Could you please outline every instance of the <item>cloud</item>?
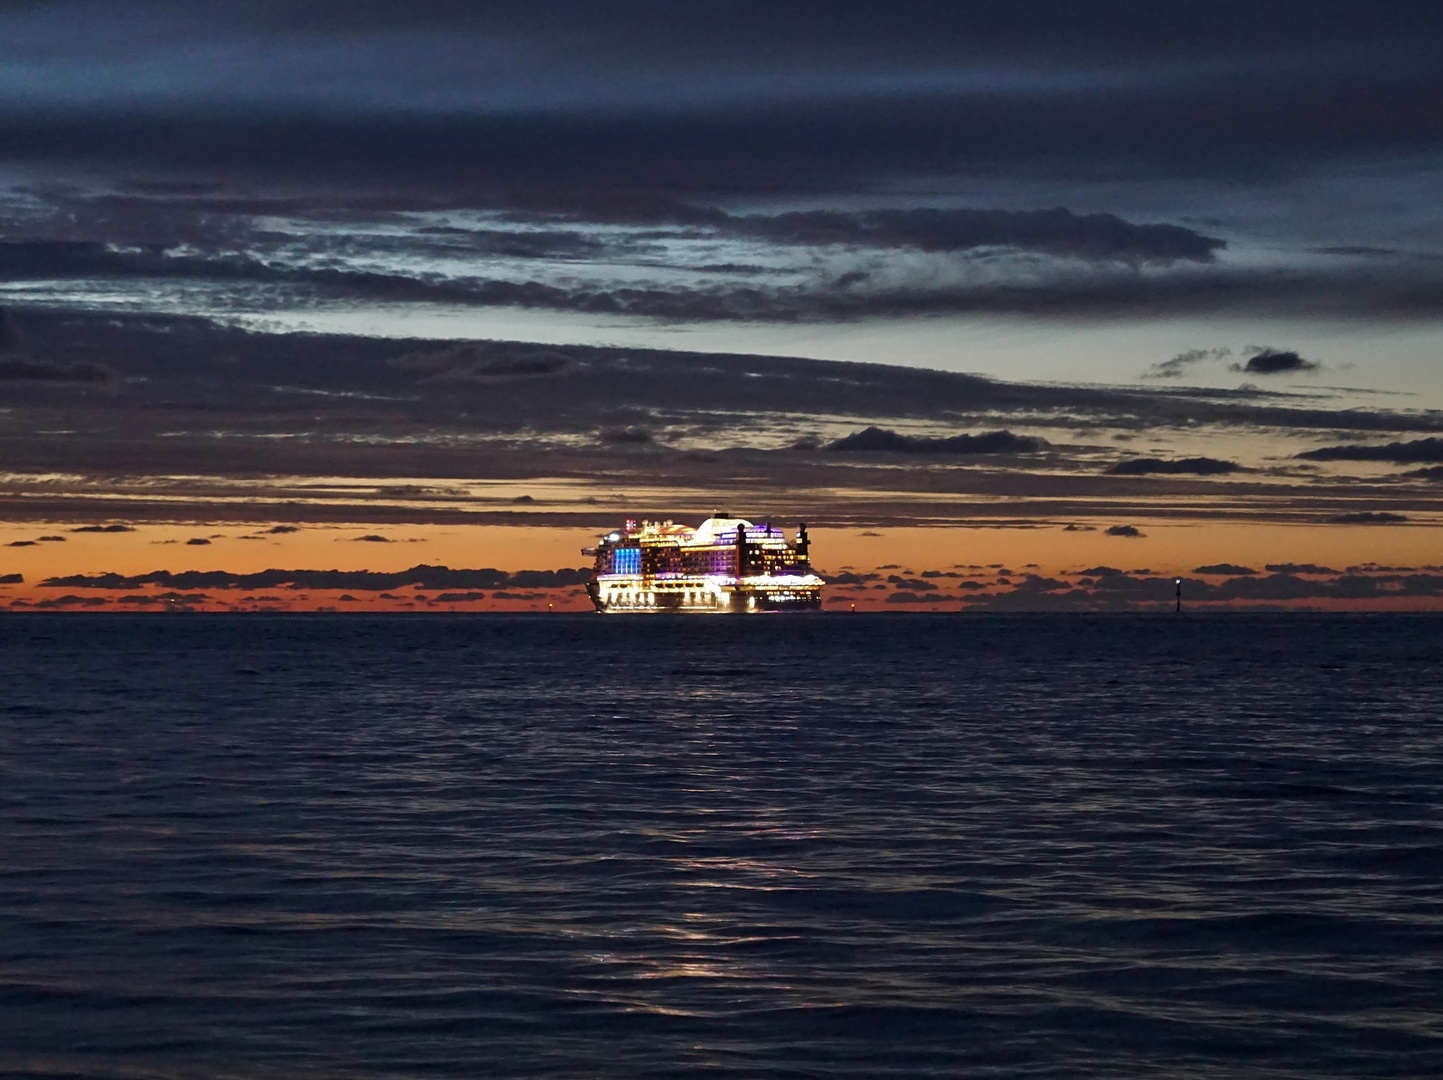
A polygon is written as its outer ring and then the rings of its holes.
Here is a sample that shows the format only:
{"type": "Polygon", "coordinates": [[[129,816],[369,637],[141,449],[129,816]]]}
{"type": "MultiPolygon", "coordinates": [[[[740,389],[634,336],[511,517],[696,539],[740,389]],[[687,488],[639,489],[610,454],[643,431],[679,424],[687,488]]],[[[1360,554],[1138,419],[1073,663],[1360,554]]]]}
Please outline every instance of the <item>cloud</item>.
{"type": "Polygon", "coordinates": [[[485,600],[486,594],[481,592],[446,592],[438,595],[434,598],[437,603],[453,603],[485,600]]]}
{"type": "Polygon", "coordinates": [[[1292,575],[1304,574],[1313,575],[1334,575],[1340,572],[1332,568],[1311,564],[1279,563],[1281,564],[1268,564],[1264,567],[1268,572],[1273,573],[1292,575]]]}
{"type": "Polygon", "coordinates": [[[131,596],[120,597],[115,600],[115,604],[142,606],[162,604],[189,605],[201,603],[212,599],[206,594],[182,594],[174,592],[168,592],[157,595],[131,596]]]}
{"type": "Polygon", "coordinates": [[[1309,249],[1312,253],[1348,257],[1382,257],[1395,256],[1401,254],[1400,249],[1360,245],[1336,245],[1317,247],[1309,249]]]}
{"type": "Polygon", "coordinates": [[[192,546],[207,546],[211,544],[211,540],[205,538],[195,537],[187,540],[185,545],[192,546]]]}
{"type": "Polygon", "coordinates": [[[1201,575],[1218,576],[1250,576],[1255,575],[1259,572],[1252,568],[1226,563],[1207,565],[1194,568],[1193,573],[1201,575]]]}
{"type": "Polygon", "coordinates": [[[1253,374],[1266,375],[1314,371],[1321,366],[1314,362],[1305,360],[1295,351],[1285,351],[1263,348],[1250,357],[1245,365],[1233,365],[1232,370],[1253,374]]]}
{"type": "MultiPolygon", "coordinates": [[[[428,384],[424,373],[395,368],[391,358],[418,350],[418,343],[333,335],[249,333],[185,318],[27,310],[14,313],[21,330],[66,360],[93,350],[126,373],[121,393],[87,395],[67,409],[81,431],[125,433],[105,442],[105,471],[99,474],[93,438],[60,434],[11,438],[5,462],[11,473],[53,477],[21,484],[27,498],[67,499],[63,514],[86,513],[90,530],[130,531],[128,520],[169,521],[165,534],[185,539],[196,522],[225,520],[240,507],[258,530],[270,529],[278,506],[318,520],[373,522],[373,528],[463,520],[611,527],[622,513],[618,490],[660,517],[685,515],[672,493],[714,486],[721,471],[756,492],[789,490],[849,533],[925,520],[939,523],[977,515],[978,502],[1033,491],[1028,524],[1084,527],[1148,516],[1124,491],[1136,484],[1171,510],[1198,483],[1162,473],[1144,481],[1100,475],[1119,455],[1102,450],[1110,431],[1146,431],[1161,443],[1154,460],[1184,458],[1184,439],[1200,449],[1227,439],[1291,439],[1300,451],[1329,442],[1368,442],[1367,432],[1443,434],[1443,415],[1419,409],[1320,407],[1317,396],[1016,384],[942,371],[778,357],[689,353],[621,347],[537,346],[567,355],[566,369],[553,376],[509,381],[503,391],[477,383],[428,384]],[[585,452],[601,432],[640,424],[677,452],[585,452]],[[290,476],[372,478],[303,507],[290,476]],[[524,484],[541,474],[570,476],[591,486],[575,499],[544,498],[524,484]],[[783,451],[800,427],[847,446],[877,446],[871,453],[783,451]],[[524,485],[477,501],[466,479],[479,474],[524,485]],[[1043,427],[1071,432],[1033,458],[1030,435],[1043,427]],[[243,478],[255,502],[231,503],[224,478],[243,478]],[[165,492],[130,478],[167,476],[165,492]],[[888,492],[884,501],[855,499],[858,490],[888,492]],[[537,503],[511,503],[511,496],[529,489],[537,503]],[[404,477],[439,477],[422,488],[404,477]],[[278,386],[325,393],[283,393],[278,386]]],[[[1421,516],[1428,493],[1418,481],[1337,481],[1321,472],[1310,483],[1310,511],[1319,519],[1363,506],[1421,516]]],[[[1265,471],[1230,511],[1256,520],[1297,514],[1297,479],[1265,471]]],[[[47,410],[7,399],[12,432],[54,427],[47,410]]]]}
{"type": "MultiPolygon", "coordinates": [[[[553,267],[483,259],[462,260],[432,249],[425,236],[413,235],[370,252],[361,238],[338,250],[333,235],[312,224],[313,239],[237,255],[231,237],[177,254],[155,246],[121,250],[100,242],[28,243],[9,260],[11,280],[112,281],[141,305],[161,280],[189,294],[210,291],[213,301],[299,308],[340,301],[432,302],[475,307],[497,306],[683,321],[789,322],[976,313],[1075,316],[1115,316],[1229,312],[1354,314],[1360,317],[1436,316],[1443,312],[1443,267],[1412,266],[1361,275],[1352,268],[1263,268],[1193,263],[1146,273],[1114,260],[1081,265],[1058,254],[1042,253],[999,261],[999,256],[953,252],[950,259],[920,271],[879,251],[838,274],[820,257],[778,247],[771,255],[785,270],[786,281],[774,282],[769,274],[710,281],[693,266],[685,277],[657,272],[654,261],[623,245],[609,257],[556,274],[553,267]],[[445,274],[419,269],[441,259],[449,266],[445,274]],[[62,249],[63,258],[40,257],[39,247],[62,249]],[[630,263],[630,273],[617,273],[615,263],[630,263]]],[[[405,361],[429,380],[490,382],[554,376],[559,370],[557,356],[468,361],[472,346],[461,344],[423,352],[405,361]]],[[[1286,353],[1263,352],[1238,369],[1265,374],[1309,370],[1315,365],[1286,353]]],[[[672,238],[673,246],[703,242],[687,232],[672,238]]]]}
{"type": "Polygon", "coordinates": [[[68,594],[59,597],[46,599],[35,602],[32,606],[38,609],[48,609],[72,607],[95,607],[104,606],[109,602],[105,599],[100,597],[84,597],[72,594],[68,594]]]}
{"type": "Polygon", "coordinates": [[[132,532],[136,531],[133,526],[118,524],[97,525],[78,526],[69,530],[72,533],[100,533],[104,534],[132,532]]]}
{"type": "Polygon", "coordinates": [[[110,381],[114,376],[114,372],[100,365],[87,362],[63,364],[11,355],[0,357],[0,381],[30,381],[56,383],[102,384],[110,381]]]}
{"type": "Polygon", "coordinates": [[[1404,515],[1390,512],[1360,511],[1336,515],[1327,519],[1330,523],[1341,524],[1389,524],[1405,522],[1409,519],[1404,515]]]}
{"type": "Polygon", "coordinates": [[[424,374],[430,382],[465,381],[488,383],[555,375],[567,369],[573,361],[565,351],[521,346],[509,342],[483,341],[452,344],[439,349],[419,350],[398,356],[389,362],[394,368],[424,374]]]}
{"type": "Polygon", "coordinates": [[[1146,535],[1134,526],[1124,524],[1110,527],[1106,530],[1106,535],[1111,536],[1134,538],[1138,538],[1146,535]]]}
{"type": "Polygon", "coordinates": [[[1443,466],[1434,466],[1405,472],[1403,475],[1407,477],[1430,480],[1443,480],[1443,466]]]}
{"type": "Polygon", "coordinates": [[[1015,435],[1006,429],[976,435],[964,434],[941,438],[911,437],[873,425],[863,430],[836,440],[826,446],[828,450],[846,452],[890,452],[912,454],[994,454],[1035,453],[1047,445],[1043,439],[1015,435]]]}
{"type": "Polygon", "coordinates": [[[843,572],[838,574],[825,576],[825,580],[829,584],[844,586],[855,585],[860,585],[880,579],[881,575],[876,573],[843,572]]]}
{"type": "Polygon", "coordinates": [[[1443,438],[1430,437],[1406,442],[1394,442],[1383,446],[1353,445],[1340,445],[1320,448],[1296,454],[1298,458],[1313,460],[1383,461],[1398,463],[1431,462],[1443,462],[1443,438]]]}
{"type": "Polygon", "coordinates": [[[1088,259],[1209,262],[1226,243],[1180,226],[1161,224],[1136,225],[1109,213],[1078,214],[1060,207],[1048,210],[902,209],[855,212],[825,211],[798,211],[772,215],[725,216],[718,224],[739,233],[785,244],[827,245],[838,244],[886,248],[906,247],[922,251],[959,251],[988,247],[1006,247],[1088,259]]]}
{"type": "Polygon", "coordinates": [[[1153,458],[1138,458],[1119,461],[1106,471],[1111,475],[1182,474],[1213,475],[1226,474],[1238,471],[1242,467],[1233,462],[1205,457],[1166,460],[1153,458]]]}
{"type": "Polygon", "coordinates": [[[367,534],[357,537],[351,538],[353,542],[382,543],[390,543],[395,542],[384,536],[377,534],[367,534]]]}
{"type": "Polygon", "coordinates": [[[1168,360],[1154,364],[1144,373],[1143,377],[1161,379],[1179,378],[1196,365],[1205,361],[1225,358],[1233,355],[1230,348],[1223,347],[1208,349],[1198,348],[1182,352],[1168,360]]]}
{"type": "Polygon", "coordinates": [[[0,585],[15,584],[21,584],[25,581],[23,575],[19,573],[9,573],[5,574],[0,574],[0,585]]]}
{"type": "Polygon", "coordinates": [[[641,426],[626,426],[628,427],[602,429],[597,436],[602,443],[617,445],[642,445],[651,443],[655,440],[652,433],[648,428],[641,426]]]}
{"type": "Polygon", "coordinates": [[[287,525],[276,525],[262,531],[266,534],[271,535],[289,534],[300,531],[299,526],[287,525]]]}
{"type": "Polygon", "coordinates": [[[509,586],[532,589],[575,586],[590,580],[591,568],[552,570],[525,570],[509,573],[494,569],[457,569],[422,564],[399,572],[273,569],[245,574],[222,571],[157,571],[130,576],[114,573],[82,574],[45,578],[40,584],[45,587],[133,590],[154,585],[177,589],[231,589],[262,590],[285,586],[297,589],[368,591],[387,591],[408,586],[436,590],[494,589],[509,586]]]}
{"type": "Polygon", "coordinates": [[[936,591],[939,587],[932,582],[924,580],[904,578],[896,574],[888,576],[887,581],[897,589],[903,589],[914,592],[936,591]]]}

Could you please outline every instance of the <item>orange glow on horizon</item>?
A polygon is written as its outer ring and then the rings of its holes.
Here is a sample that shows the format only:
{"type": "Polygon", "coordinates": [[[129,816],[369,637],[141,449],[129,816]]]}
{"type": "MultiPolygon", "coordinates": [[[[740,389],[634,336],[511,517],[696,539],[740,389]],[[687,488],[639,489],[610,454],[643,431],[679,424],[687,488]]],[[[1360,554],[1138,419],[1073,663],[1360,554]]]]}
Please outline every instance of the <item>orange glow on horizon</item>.
{"type": "MultiPolygon", "coordinates": [[[[0,607],[19,611],[63,596],[80,597],[70,605],[79,610],[150,610],[179,605],[197,610],[522,611],[588,611],[591,607],[581,588],[440,590],[407,586],[389,591],[207,588],[186,591],[181,599],[137,605],[134,599],[175,591],[160,587],[123,590],[40,585],[45,578],[106,573],[134,576],[162,569],[175,573],[192,570],[250,574],[268,569],[396,572],[421,564],[459,569],[553,570],[588,566],[579,549],[596,541],[597,530],[589,528],[489,525],[402,525],[344,524],[264,525],[224,523],[143,524],[123,533],[76,532],[73,525],[26,522],[0,524],[0,575],[21,573],[24,582],[0,586],[0,607]]],[[[1154,523],[1138,518],[1139,538],[1109,536],[1105,529],[1120,522],[1096,521],[1069,532],[1061,525],[1020,528],[978,527],[812,528],[814,566],[827,575],[843,572],[918,575],[926,571],[967,574],[991,591],[1005,591],[1028,574],[1057,579],[1098,565],[1151,576],[1196,578],[1197,566],[1234,563],[1264,573],[1268,563],[1314,564],[1340,571],[1367,563],[1443,572],[1443,531],[1432,525],[1334,525],[1154,523]]],[[[1307,607],[1346,610],[1443,610],[1443,597],[1397,596],[1356,601],[1308,600],[1307,607]]],[[[831,610],[908,610],[885,600],[888,590],[870,587],[854,590],[828,587],[825,606],[831,610]]],[[[925,599],[910,610],[959,610],[966,603],[925,599]]],[[[962,578],[937,578],[939,597],[962,578]]]]}

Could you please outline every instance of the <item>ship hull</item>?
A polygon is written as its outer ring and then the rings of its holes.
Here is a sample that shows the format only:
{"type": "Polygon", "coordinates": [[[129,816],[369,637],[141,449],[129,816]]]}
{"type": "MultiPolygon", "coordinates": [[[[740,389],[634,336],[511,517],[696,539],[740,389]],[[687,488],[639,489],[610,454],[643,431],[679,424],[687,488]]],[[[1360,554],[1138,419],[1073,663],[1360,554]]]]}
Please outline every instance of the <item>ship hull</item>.
{"type": "Polygon", "coordinates": [[[770,583],[761,585],[669,582],[609,582],[604,579],[588,583],[587,592],[597,612],[604,614],[751,614],[816,611],[821,609],[820,587],[811,584],[780,586],[770,583]]]}

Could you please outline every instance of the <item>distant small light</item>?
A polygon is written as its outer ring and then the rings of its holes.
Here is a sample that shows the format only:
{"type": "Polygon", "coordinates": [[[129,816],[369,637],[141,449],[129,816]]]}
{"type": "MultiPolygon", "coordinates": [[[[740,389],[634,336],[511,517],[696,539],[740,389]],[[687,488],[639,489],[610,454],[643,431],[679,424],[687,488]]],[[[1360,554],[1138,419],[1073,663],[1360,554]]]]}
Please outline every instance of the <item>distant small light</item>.
{"type": "Polygon", "coordinates": [[[1179,586],[1182,582],[1182,578],[1176,578],[1175,580],[1175,584],[1179,586]]]}
{"type": "Polygon", "coordinates": [[[617,541],[620,537],[619,533],[614,532],[610,534],[609,533],[606,539],[613,542],[617,541]]]}

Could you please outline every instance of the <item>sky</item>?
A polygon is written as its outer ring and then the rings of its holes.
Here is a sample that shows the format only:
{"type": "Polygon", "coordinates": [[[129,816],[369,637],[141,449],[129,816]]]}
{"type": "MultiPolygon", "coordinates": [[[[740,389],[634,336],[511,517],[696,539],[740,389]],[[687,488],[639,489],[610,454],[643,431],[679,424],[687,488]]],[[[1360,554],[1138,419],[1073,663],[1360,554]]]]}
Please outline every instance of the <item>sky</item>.
{"type": "Polygon", "coordinates": [[[1443,607],[1443,169],[1443,11],[1436,3],[852,2],[244,2],[115,4],[0,0],[0,610],[467,609],[578,610],[580,548],[627,516],[699,521],[719,506],[758,520],[810,523],[831,607],[897,610],[1146,609],[1170,604],[1176,576],[1201,606],[1443,607]]]}

